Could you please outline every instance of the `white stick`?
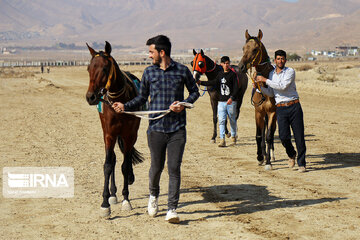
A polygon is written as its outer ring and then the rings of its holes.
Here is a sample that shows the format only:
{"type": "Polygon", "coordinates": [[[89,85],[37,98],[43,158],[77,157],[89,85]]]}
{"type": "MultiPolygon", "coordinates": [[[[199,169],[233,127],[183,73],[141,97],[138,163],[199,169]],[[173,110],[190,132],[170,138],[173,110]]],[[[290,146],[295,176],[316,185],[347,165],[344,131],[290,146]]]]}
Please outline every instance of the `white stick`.
{"type": "MultiPolygon", "coordinates": [[[[154,120],[159,119],[163,117],[172,111],[169,109],[166,110],[146,111],[126,111],[122,112],[124,113],[136,116],[140,118],[151,120],[154,120]],[[146,116],[147,115],[151,114],[155,114],[156,113],[161,113],[159,116],[151,118],[146,116]]],[[[182,105],[186,108],[193,108],[194,106],[193,104],[185,102],[180,102],[175,105],[182,105]]]]}

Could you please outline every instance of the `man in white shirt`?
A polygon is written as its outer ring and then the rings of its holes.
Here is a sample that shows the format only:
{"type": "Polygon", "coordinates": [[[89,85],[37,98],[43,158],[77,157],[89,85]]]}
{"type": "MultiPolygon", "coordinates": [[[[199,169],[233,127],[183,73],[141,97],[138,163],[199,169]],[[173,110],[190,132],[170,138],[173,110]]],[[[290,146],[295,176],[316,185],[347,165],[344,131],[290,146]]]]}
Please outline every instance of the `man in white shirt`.
{"type": "Polygon", "coordinates": [[[295,79],[295,71],[291,68],[285,67],[286,61],[286,52],[282,50],[277,50],[275,53],[275,61],[276,67],[269,75],[269,79],[262,76],[256,76],[256,82],[264,82],[269,87],[261,87],[261,91],[268,96],[274,96],[277,108],[276,110],[277,120],[279,128],[279,136],[289,158],[289,167],[294,169],[296,154],[297,156],[297,161],[299,168],[299,172],[306,172],[306,163],[305,158],[306,148],[304,134],[304,128],[303,113],[296,88],[295,79]],[[290,127],[292,129],[296,144],[298,155],[296,152],[291,142],[291,134],[290,127]]]}

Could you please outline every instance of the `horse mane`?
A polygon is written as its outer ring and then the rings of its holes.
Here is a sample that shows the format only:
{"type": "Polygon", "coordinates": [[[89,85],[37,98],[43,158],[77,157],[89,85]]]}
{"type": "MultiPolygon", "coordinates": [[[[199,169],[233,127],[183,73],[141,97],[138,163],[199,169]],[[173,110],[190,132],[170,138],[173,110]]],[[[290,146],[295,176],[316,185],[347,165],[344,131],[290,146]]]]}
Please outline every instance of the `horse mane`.
{"type": "Polygon", "coordinates": [[[219,67],[221,71],[222,67],[214,61],[209,57],[206,55],[205,54],[206,64],[208,67],[208,63],[213,64],[212,68],[211,66],[209,70],[208,68],[206,73],[217,72],[219,69],[219,67]]]}
{"type": "Polygon", "coordinates": [[[261,41],[257,38],[258,37],[252,36],[246,40],[246,44],[247,43],[251,40],[255,40],[256,43],[257,41],[258,45],[261,41]]]}
{"type": "Polygon", "coordinates": [[[115,67],[116,73],[119,78],[123,81],[124,85],[123,84],[124,92],[125,96],[130,99],[132,99],[138,95],[136,88],[133,82],[130,78],[125,72],[121,70],[118,64],[115,59],[111,56],[107,56],[110,58],[111,58],[115,67]]]}

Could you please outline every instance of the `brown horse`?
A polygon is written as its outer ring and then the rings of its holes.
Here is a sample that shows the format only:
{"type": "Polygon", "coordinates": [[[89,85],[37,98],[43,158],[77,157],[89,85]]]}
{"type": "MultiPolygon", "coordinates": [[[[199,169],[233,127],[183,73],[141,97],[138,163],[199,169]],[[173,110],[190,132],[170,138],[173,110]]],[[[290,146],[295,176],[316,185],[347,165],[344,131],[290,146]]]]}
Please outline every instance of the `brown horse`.
{"type": "Polygon", "coordinates": [[[114,58],[110,55],[111,51],[111,46],[107,41],[105,47],[105,52],[101,51],[97,52],[87,44],[89,50],[92,57],[88,69],[90,81],[86,97],[87,102],[91,105],[95,105],[102,101],[103,103],[102,112],[99,111],[105,145],[106,156],[104,166],[104,175],[105,179],[103,193],[103,201],[101,205],[101,215],[105,217],[111,215],[110,204],[118,203],[116,194],[117,190],[115,183],[115,172],[116,158],[114,148],[117,140],[119,145],[120,149],[124,156],[124,160],[121,168],[124,179],[124,184],[122,192],[124,198],[121,209],[128,210],[132,209],[129,199],[129,194],[128,185],[131,185],[135,180],[132,164],[142,163],[143,159],[139,152],[133,147],[137,139],[137,133],[140,123],[140,119],[134,116],[126,114],[118,114],[111,108],[111,103],[116,101],[125,102],[129,101],[137,95],[136,87],[131,81],[129,77],[124,74],[120,69],[114,58]],[[111,186],[109,192],[109,182],[111,178],[111,186]]]}
{"type": "MultiPolygon", "coordinates": [[[[214,62],[214,61],[204,54],[203,49],[198,53],[193,49],[194,58],[191,63],[193,70],[193,77],[197,82],[202,74],[206,75],[209,81],[210,81],[216,78],[220,71],[224,71],[222,67],[214,62]]],[[[240,112],[240,108],[242,104],[244,94],[247,88],[248,83],[248,79],[245,73],[239,72],[239,66],[231,65],[232,70],[235,71],[238,77],[238,82],[240,90],[236,98],[237,104],[237,114],[236,119],[238,119],[240,112]]],[[[210,141],[214,143],[217,136],[217,109],[219,97],[218,91],[212,87],[210,87],[206,90],[210,97],[210,101],[213,113],[213,135],[210,141]]],[[[225,132],[228,137],[230,137],[228,130],[225,123],[225,132]]]]}
{"type": "MultiPolygon", "coordinates": [[[[251,101],[255,108],[256,131],[257,153],[257,159],[260,166],[264,161],[264,155],[266,160],[265,167],[267,171],[272,169],[270,158],[273,162],[275,160],[274,151],[274,135],[276,128],[276,107],[274,97],[269,97],[263,94],[259,86],[257,86],[253,91],[251,101]],[[266,139],[266,145],[265,142],[265,137],[266,139]]],[[[260,29],[257,37],[253,37],[249,35],[248,30],[245,31],[246,42],[243,48],[243,56],[240,62],[239,66],[242,72],[246,72],[254,66],[257,74],[267,78],[270,72],[274,69],[270,62],[270,59],[264,45],[261,41],[263,34],[260,29]]],[[[253,77],[250,72],[250,77],[253,77]]]]}

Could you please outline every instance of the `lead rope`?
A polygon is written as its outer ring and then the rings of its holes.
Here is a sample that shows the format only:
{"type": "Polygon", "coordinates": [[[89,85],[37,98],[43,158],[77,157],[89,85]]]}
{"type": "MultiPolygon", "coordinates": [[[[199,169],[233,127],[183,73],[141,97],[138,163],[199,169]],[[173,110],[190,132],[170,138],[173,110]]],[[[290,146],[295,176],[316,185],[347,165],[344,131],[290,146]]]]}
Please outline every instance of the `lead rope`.
{"type": "MultiPolygon", "coordinates": [[[[133,115],[140,118],[145,119],[151,120],[155,120],[159,119],[163,117],[171,112],[170,108],[166,110],[142,111],[123,111],[122,113],[133,115]],[[155,114],[157,113],[161,113],[159,116],[151,118],[152,117],[148,117],[145,115],[155,114]]],[[[180,102],[175,105],[182,105],[186,108],[190,108],[188,109],[194,108],[194,105],[190,103],[186,102],[180,102]]],[[[105,97],[100,99],[100,101],[110,106],[111,107],[113,103],[113,102],[108,99],[106,95],[105,97]]]]}
{"type": "MultiPolygon", "coordinates": [[[[121,113],[123,113],[136,116],[137,117],[144,119],[152,120],[156,120],[161,118],[165,116],[171,112],[170,108],[166,110],[144,111],[125,111],[121,113]],[[159,116],[155,117],[148,117],[145,115],[155,114],[157,113],[161,113],[159,116]]],[[[185,107],[186,108],[194,108],[194,105],[190,103],[186,102],[180,102],[175,105],[181,105],[185,107]]]]}

